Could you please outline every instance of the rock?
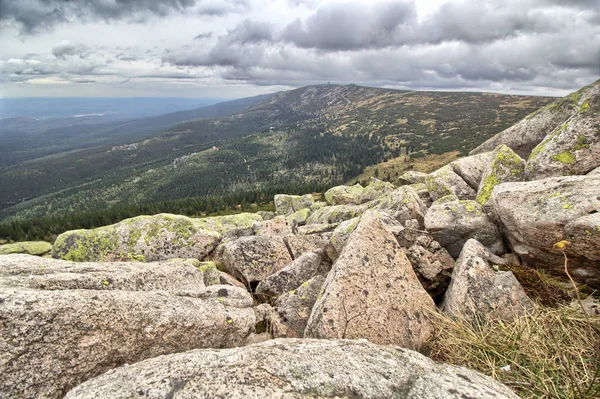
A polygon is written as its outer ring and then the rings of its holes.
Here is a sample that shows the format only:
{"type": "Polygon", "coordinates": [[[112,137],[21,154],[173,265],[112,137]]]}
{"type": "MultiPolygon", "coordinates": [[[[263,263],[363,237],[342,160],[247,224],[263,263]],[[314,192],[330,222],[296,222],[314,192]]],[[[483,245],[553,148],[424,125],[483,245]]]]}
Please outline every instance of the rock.
{"type": "Polygon", "coordinates": [[[321,275],[317,275],[304,282],[294,289],[284,293],[275,301],[275,305],[277,321],[272,319],[273,335],[276,338],[282,337],[291,338],[303,337],[306,326],[315,302],[325,280],[325,276],[321,275]]]}
{"type": "Polygon", "coordinates": [[[256,293],[263,295],[274,300],[284,293],[294,289],[304,282],[317,275],[329,272],[331,265],[323,261],[323,250],[320,253],[310,252],[304,254],[297,258],[288,265],[260,282],[256,289],[256,293]]]}
{"type": "Polygon", "coordinates": [[[448,195],[456,195],[459,199],[470,200],[474,200],[476,196],[475,190],[468,185],[459,175],[454,172],[451,166],[447,165],[430,174],[427,179],[427,188],[433,201],[448,195]]]}
{"type": "Polygon", "coordinates": [[[418,219],[422,225],[427,208],[425,204],[420,198],[416,191],[411,186],[402,186],[391,192],[370,203],[364,205],[369,205],[371,209],[382,211],[388,213],[401,223],[411,219],[418,219]]]}
{"type": "Polygon", "coordinates": [[[498,228],[490,217],[485,214],[480,204],[475,201],[467,200],[460,200],[454,196],[448,196],[435,201],[429,209],[425,217],[425,225],[426,229],[440,245],[447,249],[450,255],[454,258],[458,257],[464,245],[469,239],[473,238],[479,241],[497,255],[502,255],[505,251],[502,237],[498,228]]]}
{"type": "Polygon", "coordinates": [[[450,279],[454,265],[454,260],[449,254],[428,232],[409,228],[405,228],[394,235],[406,255],[422,285],[432,298],[436,299],[444,293],[450,283],[450,279]]]}
{"type": "Polygon", "coordinates": [[[254,213],[240,213],[240,214],[221,216],[200,218],[193,219],[198,228],[216,232],[227,238],[237,238],[243,236],[253,235],[255,223],[264,221],[263,220],[260,214],[254,213]]]}
{"type": "Polygon", "coordinates": [[[291,226],[298,226],[305,225],[307,220],[310,215],[311,212],[309,208],[304,208],[302,209],[297,211],[286,217],[286,219],[287,223],[291,226]]]}
{"type": "Polygon", "coordinates": [[[219,279],[219,283],[222,285],[228,285],[242,288],[246,289],[246,286],[241,282],[229,274],[222,271],[218,271],[219,279]]]}
{"type": "MultiPolygon", "coordinates": [[[[217,266],[214,262],[210,261],[206,262],[202,262],[198,261],[198,263],[195,267],[203,273],[203,278],[205,286],[220,285],[221,283],[221,276],[220,272],[217,268],[217,266]]],[[[230,285],[229,283],[225,285],[230,285]]]]}
{"type": "Polygon", "coordinates": [[[573,243],[565,249],[569,260],[569,270],[575,279],[594,288],[600,288],[600,252],[598,242],[600,238],[600,225],[596,224],[598,220],[595,214],[600,211],[600,175],[587,175],[585,176],[557,177],[529,182],[503,183],[495,188],[486,208],[501,227],[502,232],[512,251],[520,257],[524,264],[552,271],[557,275],[564,276],[564,257],[561,251],[552,248],[555,243],[565,239],[573,243]]]}
{"type": "Polygon", "coordinates": [[[66,232],[58,236],[53,247],[53,257],[73,261],[101,261],[132,260],[153,261],[174,258],[190,258],[203,259],[216,247],[221,238],[221,233],[205,229],[206,222],[199,224],[197,219],[167,214],[160,214],[152,216],[141,216],[124,220],[119,223],[90,230],[76,230],[66,232]]]}
{"type": "Polygon", "coordinates": [[[416,183],[408,185],[417,193],[419,197],[427,207],[429,207],[433,201],[431,199],[426,183],[416,183]]]}
{"type": "Polygon", "coordinates": [[[117,264],[106,262],[74,262],[44,258],[28,255],[20,254],[0,257],[0,286],[17,287],[50,290],[67,290],[74,289],[97,290],[134,290],[138,291],[159,290],[185,290],[205,287],[205,278],[210,272],[184,261],[154,262],[149,263],[135,262],[125,262],[117,264]]]}
{"type": "Polygon", "coordinates": [[[361,204],[361,196],[363,192],[363,187],[359,184],[352,186],[337,186],[332,188],[325,192],[325,197],[327,204],[332,205],[357,205],[361,204]]]}
{"type": "Polygon", "coordinates": [[[276,216],[275,212],[267,211],[259,211],[255,213],[258,215],[263,219],[261,220],[269,220],[275,217],[276,216]]]}
{"type": "Polygon", "coordinates": [[[260,222],[255,224],[254,229],[256,235],[263,236],[284,236],[288,235],[292,233],[292,228],[288,225],[285,217],[281,216],[278,216],[269,220],[260,222]]]}
{"type": "Polygon", "coordinates": [[[255,321],[251,296],[243,289],[225,286],[214,286],[192,290],[174,292],[162,291],[145,291],[69,289],[48,291],[17,287],[13,288],[0,287],[0,319],[3,327],[0,331],[0,391],[4,398],[62,398],[67,391],[80,383],[118,366],[165,354],[205,347],[229,347],[243,344],[254,327],[255,321]]]}
{"type": "Polygon", "coordinates": [[[292,195],[279,194],[274,196],[274,200],[276,211],[278,215],[288,216],[299,210],[310,207],[315,202],[311,194],[307,194],[302,196],[292,195]]]}
{"type": "Polygon", "coordinates": [[[365,341],[338,341],[299,339],[278,339],[240,348],[219,350],[197,350],[160,357],[123,367],[86,382],[69,392],[64,399],[131,398],[143,395],[151,399],[186,398],[228,398],[235,399],[325,397],[334,398],[355,398],[458,399],[462,398],[485,399],[517,399],[516,395],[508,388],[488,377],[461,367],[437,363],[416,352],[396,347],[379,346],[365,341]]]}
{"type": "Polygon", "coordinates": [[[334,249],[333,256],[333,260],[337,259],[337,258],[342,251],[350,235],[355,229],[359,222],[360,218],[361,217],[357,217],[343,222],[334,230],[330,241],[334,249]]]}
{"type": "Polygon", "coordinates": [[[427,312],[436,312],[435,304],[421,285],[408,260],[400,248],[393,234],[388,232],[376,212],[370,211],[363,216],[334,265],[325,282],[321,293],[314,306],[305,333],[306,337],[335,339],[344,338],[365,338],[378,344],[396,344],[404,347],[417,348],[424,344],[433,332],[432,324],[427,318],[427,312]]]}
{"type": "Polygon", "coordinates": [[[487,260],[494,258],[485,247],[472,238],[466,243],[454,268],[451,282],[444,298],[443,310],[450,315],[471,318],[484,315],[491,318],[499,318],[510,323],[514,318],[525,314],[532,309],[533,303],[527,296],[521,285],[510,271],[495,271],[487,260]]]}
{"type": "Polygon", "coordinates": [[[549,177],[585,174],[600,166],[600,125],[600,85],[598,85],[598,94],[584,101],[576,114],[563,124],[559,126],[547,135],[541,143],[535,147],[528,159],[525,175],[526,180],[537,180],[549,177]]]}
{"type": "Polygon", "coordinates": [[[323,207],[313,212],[308,218],[306,222],[307,225],[326,224],[330,224],[339,223],[361,215],[368,208],[367,204],[357,206],[349,205],[339,205],[323,207]]]}
{"type": "Polygon", "coordinates": [[[0,255],[17,254],[25,254],[41,256],[45,254],[50,253],[52,249],[52,244],[42,241],[25,241],[23,242],[18,242],[2,245],[0,245],[0,255]]]}
{"type": "Polygon", "coordinates": [[[359,199],[360,203],[368,202],[376,199],[395,190],[395,186],[391,183],[382,181],[376,178],[372,177],[369,184],[367,185],[361,193],[359,199]]]}
{"type": "Polygon", "coordinates": [[[317,223],[315,224],[311,224],[306,226],[302,226],[297,228],[297,235],[317,235],[321,236],[325,234],[333,231],[340,223],[317,223]]]}
{"type": "Polygon", "coordinates": [[[600,167],[596,168],[588,173],[588,175],[600,175],[600,167]]]}
{"type": "Polygon", "coordinates": [[[461,177],[469,186],[475,190],[478,190],[480,184],[485,170],[492,163],[493,157],[492,151],[479,154],[459,159],[450,163],[449,165],[457,175],[461,177]]]}
{"type": "Polygon", "coordinates": [[[283,239],[278,236],[269,237],[267,236],[251,236],[249,237],[243,237],[231,242],[224,243],[222,256],[225,267],[235,278],[250,286],[263,280],[269,276],[282,269],[287,265],[293,261],[283,239]]]}
{"type": "Polygon", "coordinates": [[[527,158],[534,148],[543,140],[546,135],[564,123],[583,108],[585,108],[584,104],[592,97],[597,98],[597,94],[600,89],[600,81],[597,81],[564,98],[558,100],[529,115],[518,123],[491,138],[471,152],[471,155],[494,150],[499,145],[503,144],[509,147],[523,158],[527,158]]]}
{"type": "Polygon", "coordinates": [[[289,235],[284,237],[284,241],[287,247],[291,254],[292,259],[296,259],[302,255],[308,252],[314,252],[320,250],[324,250],[328,242],[328,240],[318,235],[289,235]]]}
{"type": "Polygon", "coordinates": [[[494,187],[501,183],[519,181],[523,180],[523,174],[525,166],[525,162],[513,151],[505,145],[501,145],[492,152],[492,162],[485,168],[477,194],[477,202],[482,205],[485,205],[489,199],[494,187]]]}
{"type": "Polygon", "coordinates": [[[426,184],[428,174],[420,172],[412,171],[407,171],[400,176],[394,183],[394,185],[398,186],[415,184],[419,183],[426,184]]]}

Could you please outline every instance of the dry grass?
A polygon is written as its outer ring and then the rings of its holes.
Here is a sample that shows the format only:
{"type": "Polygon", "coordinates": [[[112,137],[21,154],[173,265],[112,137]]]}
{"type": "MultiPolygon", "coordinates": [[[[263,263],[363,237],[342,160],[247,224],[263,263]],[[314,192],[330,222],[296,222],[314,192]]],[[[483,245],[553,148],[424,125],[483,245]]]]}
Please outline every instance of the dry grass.
{"type": "Polygon", "coordinates": [[[584,399],[600,398],[600,317],[589,318],[589,323],[577,305],[560,305],[554,309],[537,304],[532,312],[509,323],[481,318],[474,321],[454,319],[441,315],[433,315],[437,332],[432,344],[430,356],[436,360],[472,368],[497,379],[514,389],[517,394],[523,398],[584,399]],[[504,371],[500,368],[510,365],[510,371],[504,371]]]}

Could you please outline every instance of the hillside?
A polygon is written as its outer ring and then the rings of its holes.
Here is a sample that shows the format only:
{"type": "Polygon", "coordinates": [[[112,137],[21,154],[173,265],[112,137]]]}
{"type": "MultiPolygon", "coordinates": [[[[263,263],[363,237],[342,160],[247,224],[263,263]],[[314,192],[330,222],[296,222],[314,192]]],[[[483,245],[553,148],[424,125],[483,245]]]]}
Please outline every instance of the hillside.
{"type": "Polygon", "coordinates": [[[71,154],[67,153],[28,162],[18,166],[0,168],[0,184],[3,188],[0,198],[0,217],[8,220],[15,216],[29,218],[136,203],[148,203],[198,196],[231,194],[237,192],[272,192],[277,188],[295,192],[319,190],[358,176],[366,166],[404,155],[408,150],[413,158],[456,150],[465,154],[496,133],[508,127],[529,113],[550,102],[552,98],[501,95],[497,94],[400,91],[356,86],[318,85],[282,92],[230,115],[179,123],[162,133],[129,146],[86,150],[71,154]]]}

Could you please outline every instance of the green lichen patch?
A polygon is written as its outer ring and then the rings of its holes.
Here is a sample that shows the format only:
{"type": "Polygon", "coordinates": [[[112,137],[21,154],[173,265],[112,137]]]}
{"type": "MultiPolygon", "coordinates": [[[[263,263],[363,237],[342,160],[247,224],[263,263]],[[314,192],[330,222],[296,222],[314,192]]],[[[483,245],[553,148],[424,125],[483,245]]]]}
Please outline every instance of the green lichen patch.
{"type": "Polygon", "coordinates": [[[495,186],[504,182],[519,181],[524,171],[524,161],[511,149],[505,145],[501,145],[495,149],[492,162],[490,166],[484,174],[478,193],[476,200],[479,204],[484,205],[488,202],[495,186]]]}
{"type": "Polygon", "coordinates": [[[50,252],[52,249],[52,244],[42,241],[25,241],[23,242],[18,242],[4,245],[0,246],[0,255],[14,254],[18,254],[20,253],[24,254],[37,255],[43,255],[50,252]]]}
{"type": "Polygon", "coordinates": [[[552,160],[565,164],[572,164],[576,162],[576,159],[574,155],[568,150],[567,150],[557,154],[553,155],[551,158],[552,160]]]}

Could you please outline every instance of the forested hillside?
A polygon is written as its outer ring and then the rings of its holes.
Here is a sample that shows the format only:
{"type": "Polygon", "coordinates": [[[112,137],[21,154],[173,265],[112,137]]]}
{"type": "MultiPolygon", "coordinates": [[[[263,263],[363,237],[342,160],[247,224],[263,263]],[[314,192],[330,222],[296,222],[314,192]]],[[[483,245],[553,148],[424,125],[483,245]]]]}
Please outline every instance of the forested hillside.
{"type": "MultiPolygon", "coordinates": [[[[398,157],[405,161],[407,170],[412,167],[412,160],[432,154],[440,154],[455,150],[465,154],[493,135],[549,102],[552,98],[501,95],[497,94],[400,91],[356,86],[318,85],[280,93],[228,116],[180,123],[152,138],[126,145],[62,154],[1,169],[0,215],[4,222],[85,212],[106,212],[128,208],[127,217],[153,203],[174,204],[185,198],[215,197],[213,208],[228,208],[230,202],[260,202],[262,198],[269,198],[275,190],[290,193],[313,192],[358,177],[365,167],[398,157]]],[[[178,210],[182,213],[201,212],[204,205],[178,210]]]]}

